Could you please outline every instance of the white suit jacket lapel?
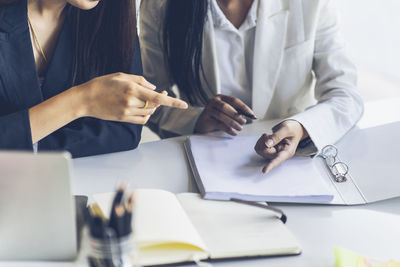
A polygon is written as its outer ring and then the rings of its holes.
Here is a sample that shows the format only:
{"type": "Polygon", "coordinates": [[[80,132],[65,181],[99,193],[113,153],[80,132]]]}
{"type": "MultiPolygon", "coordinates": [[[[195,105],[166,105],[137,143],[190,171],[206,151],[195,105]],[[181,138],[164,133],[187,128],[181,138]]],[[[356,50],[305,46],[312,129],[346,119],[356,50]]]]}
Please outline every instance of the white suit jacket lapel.
{"type": "Polygon", "coordinates": [[[207,16],[208,16],[204,26],[202,53],[202,62],[203,66],[204,78],[202,74],[202,86],[208,90],[206,91],[214,95],[221,93],[218,67],[216,53],[216,49],[214,29],[214,24],[211,13],[211,11],[209,8],[207,16]],[[208,77],[205,81],[204,77],[208,77]]]}
{"type": "Polygon", "coordinates": [[[254,52],[252,86],[253,95],[252,96],[252,107],[257,117],[262,119],[265,115],[270,104],[275,88],[283,57],[286,41],[289,11],[287,9],[285,0],[260,0],[258,10],[256,33],[254,52]]]}

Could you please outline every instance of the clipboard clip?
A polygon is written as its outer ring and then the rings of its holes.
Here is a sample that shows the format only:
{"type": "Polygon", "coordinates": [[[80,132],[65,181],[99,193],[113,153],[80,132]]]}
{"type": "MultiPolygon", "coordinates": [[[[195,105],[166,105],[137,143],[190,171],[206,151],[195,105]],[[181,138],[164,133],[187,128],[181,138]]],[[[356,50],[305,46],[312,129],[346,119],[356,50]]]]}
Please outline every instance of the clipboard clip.
{"type": "Polygon", "coordinates": [[[333,145],[327,145],[322,149],[320,154],[318,155],[321,156],[325,161],[325,163],[327,167],[332,175],[335,182],[340,183],[346,182],[348,180],[347,177],[346,177],[349,171],[349,168],[347,164],[338,160],[337,156],[338,154],[338,149],[333,145]]]}

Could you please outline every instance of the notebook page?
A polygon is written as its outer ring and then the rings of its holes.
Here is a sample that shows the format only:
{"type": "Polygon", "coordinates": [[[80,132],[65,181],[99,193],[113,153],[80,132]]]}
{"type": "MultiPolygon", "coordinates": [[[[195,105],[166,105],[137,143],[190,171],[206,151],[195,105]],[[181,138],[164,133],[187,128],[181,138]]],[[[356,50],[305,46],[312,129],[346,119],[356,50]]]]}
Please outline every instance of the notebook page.
{"type": "MultiPolygon", "coordinates": [[[[194,255],[200,258],[207,258],[207,249],[203,241],[180,205],[174,194],[163,190],[149,189],[139,189],[134,191],[135,199],[133,222],[133,230],[135,234],[135,239],[140,249],[139,256],[139,264],[146,265],[162,264],[186,261],[190,261],[194,255]]],[[[110,208],[114,193],[107,193],[92,196],[104,213],[109,215],[110,208]]]]}
{"type": "Polygon", "coordinates": [[[296,254],[300,253],[300,247],[297,241],[285,226],[271,211],[227,201],[219,201],[205,200],[201,199],[200,195],[191,193],[185,193],[176,195],[179,201],[209,249],[210,254],[212,259],[250,256],[273,255],[283,255],[296,254]]]}
{"type": "Polygon", "coordinates": [[[204,198],[211,199],[227,200],[231,198],[240,198],[245,200],[256,201],[295,202],[320,203],[329,202],[333,199],[333,194],[332,190],[326,183],[314,164],[311,158],[297,157],[288,160],[267,174],[261,172],[262,168],[268,161],[256,154],[254,147],[258,137],[252,136],[238,137],[231,139],[221,138],[206,136],[190,136],[189,141],[194,163],[198,173],[197,182],[201,182],[200,188],[204,187],[204,198]]]}

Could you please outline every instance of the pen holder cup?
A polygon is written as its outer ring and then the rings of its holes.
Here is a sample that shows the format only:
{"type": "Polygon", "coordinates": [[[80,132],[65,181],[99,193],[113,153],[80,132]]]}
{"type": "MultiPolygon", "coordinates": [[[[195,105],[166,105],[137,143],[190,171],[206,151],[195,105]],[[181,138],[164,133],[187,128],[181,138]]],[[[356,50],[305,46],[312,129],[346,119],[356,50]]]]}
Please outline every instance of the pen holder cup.
{"type": "Polygon", "coordinates": [[[135,246],[132,234],[120,238],[116,238],[111,228],[106,230],[107,236],[104,238],[97,238],[90,235],[89,242],[89,266],[94,267],[118,267],[133,266],[131,256],[134,251],[135,246]]]}

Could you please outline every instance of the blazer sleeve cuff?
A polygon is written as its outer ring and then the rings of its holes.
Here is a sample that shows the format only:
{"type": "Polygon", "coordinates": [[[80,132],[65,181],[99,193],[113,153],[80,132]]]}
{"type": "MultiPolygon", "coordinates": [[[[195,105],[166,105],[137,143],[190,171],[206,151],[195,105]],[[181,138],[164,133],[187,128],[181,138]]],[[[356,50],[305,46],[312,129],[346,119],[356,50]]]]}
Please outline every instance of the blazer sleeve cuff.
{"type": "Polygon", "coordinates": [[[312,156],[318,153],[321,149],[327,145],[335,142],[337,138],[332,138],[332,134],[335,135],[340,135],[331,133],[331,131],[326,129],[332,129],[336,127],[329,125],[332,121],[331,120],[323,122],[320,116],[315,116],[315,112],[318,112],[320,114],[324,114],[323,109],[321,111],[321,106],[314,106],[313,108],[294,115],[283,120],[277,123],[276,125],[288,120],[293,120],[299,122],[304,128],[307,132],[309,136],[309,141],[303,144],[303,146],[299,145],[296,151],[296,155],[303,156],[312,156]],[[329,136],[327,135],[327,131],[330,132],[329,136]]]}
{"type": "Polygon", "coordinates": [[[337,120],[343,119],[333,112],[331,107],[323,102],[302,112],[292,116],[284,120],[294,120],[300,123],[306,130],[312,142],[310,142],[308,146],[298,149],[298,153],[302,154],[307,153],[311,155],[316,153],[321,150],[327,145],[334,144],[354,126],[357,120],[349,120],[346,122],[337,120]]]}
{"type": "Polygon", "coordinates": [[[303,141],[306,141],[304,142],[300,142],[296,150],[295,156],[299,156],[305,156],[303,157],[313,156],[317,154],[319,150],[315,143],[315,138],[313,133],[310,133],[310,127],[304,125],[303,121],[307,120],[303,120],[296,115],[282,120],[277,123],[274,127],[284,122],[284,121],[293,120],[299,122],[305,128],[308,133],[309,137],[303,141]]]}
{"type": "Polygon", "coordinates": [[[19,150],[33,150],[30,124],[29,115],[29,110],[25,109],[17,112],[0,117],[0,149],[19,150]]]}

